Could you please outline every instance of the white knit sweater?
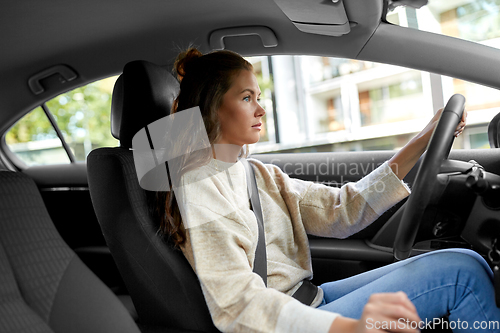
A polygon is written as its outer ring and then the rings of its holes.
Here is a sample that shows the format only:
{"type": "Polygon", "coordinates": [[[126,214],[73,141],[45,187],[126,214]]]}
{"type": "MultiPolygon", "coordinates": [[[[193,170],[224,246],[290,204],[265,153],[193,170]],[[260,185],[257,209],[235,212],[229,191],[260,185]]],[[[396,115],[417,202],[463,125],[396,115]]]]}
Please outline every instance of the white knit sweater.
{"type": "Polygon", "coordinates": [[[187,241],[181,249],[199,278],[204,296],[216,327],[223,332],[327,332],[337,314],[304,305],[290,296],[298,289],[303,279],[312,277],[312,266],[307,234],[329,237],[345,238],[366,227],[385,211],[408,195],[410,190],[392,171],[386,162],[358,182],[349,183],[339,188],[291,178],[278,167],[249,157],[250,166],[254,167],[264,219],[267,256],[268,287],[266,288],[260,276],[252,272],[258,236],[258,228],[255,216],[250,207],[244,166],[241,162],[229,163],[212,159],[209,164],[186,173],[181,179],[182,186],[175,193],[187,232],[187,241]],[[216,172],[216,166],[219,170],[228,169],[223,172],[216,172]]]}

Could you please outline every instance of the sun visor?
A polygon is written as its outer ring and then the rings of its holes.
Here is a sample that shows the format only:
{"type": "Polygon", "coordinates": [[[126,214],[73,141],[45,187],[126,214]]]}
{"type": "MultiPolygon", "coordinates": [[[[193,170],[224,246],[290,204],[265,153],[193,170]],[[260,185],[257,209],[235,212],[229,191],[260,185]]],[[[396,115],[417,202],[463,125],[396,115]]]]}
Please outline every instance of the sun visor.
{"type": "Polygon", "coordinates": [[[301,0],[273,0],[300,31],[308,33],[335,36],[341,36],[350,32],[350,27],[346,12],[342,0],[311,0],[307,1],[301,0]]]}

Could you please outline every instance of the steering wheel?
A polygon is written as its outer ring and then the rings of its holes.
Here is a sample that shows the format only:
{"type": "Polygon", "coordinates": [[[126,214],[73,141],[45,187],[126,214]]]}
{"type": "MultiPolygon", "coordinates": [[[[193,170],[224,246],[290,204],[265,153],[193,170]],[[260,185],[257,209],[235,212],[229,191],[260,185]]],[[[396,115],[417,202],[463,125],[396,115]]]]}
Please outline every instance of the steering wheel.
{"type": "Polygon", "coordinates": [[[405,206],[401,221],[395,238],[393,252],[394,257],[398,260],[402,260],[408,258],[411,252],[422,218],[424,212],[429,203],[434,186],[437,182],[437,176],[443,161],[447,159],[454,140],[454,133],[458,124],[461,120],[465,104],[465,98],[459,94],[455,94],[448,101],[443,111],[432,135],[426,152],[418,171],[412,188],[412,192],[405,206]]]}

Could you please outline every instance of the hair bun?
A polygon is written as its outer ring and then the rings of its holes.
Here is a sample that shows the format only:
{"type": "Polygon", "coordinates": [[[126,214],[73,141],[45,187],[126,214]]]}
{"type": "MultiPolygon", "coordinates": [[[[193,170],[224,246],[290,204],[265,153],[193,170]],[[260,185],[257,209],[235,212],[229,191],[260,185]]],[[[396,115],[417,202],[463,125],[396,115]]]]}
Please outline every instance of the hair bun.
{"type": "Polygon", "coordinates": [[[177,57],[174,66],[179,80],[180,82],[187,72],[189,72],[195,60],[203,56],[201,52],[195,48],[190,48],[185,51],[180,53],[177,57]]]}

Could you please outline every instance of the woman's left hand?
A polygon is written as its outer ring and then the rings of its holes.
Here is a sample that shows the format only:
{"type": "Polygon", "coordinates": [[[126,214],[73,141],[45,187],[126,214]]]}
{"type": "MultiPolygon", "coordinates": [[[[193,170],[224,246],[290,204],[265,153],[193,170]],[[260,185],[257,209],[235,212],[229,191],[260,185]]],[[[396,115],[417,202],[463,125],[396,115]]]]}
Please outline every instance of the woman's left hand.
{"type": "MultiPolygon", "coordinates": [[[[389,160],[389,164],[394,173],[402,180],[415,164],[427,147],[433,132],[438,122],[443,111],[443,107],[436,112],[436,113],[430,121],[421,132],[414,137],[414,138],[389,160]]],[[[467,111],[464,110],[462,117],[454,132],[454,136],[457,137],[462,133],[466,125],[467,111]]]]}
{"type": "Polygon", "coordinates": [[[458,125],[454,134],[456,138],[457,137],[463,132],[463,131],[466,125],[467,112],[468,111],[464,109],[461,120],[458,125]]]}
{"type": "MultiPolygon", "coordinates": [[[[426,147],[436,126],[444,109],[445,108],[440,108],[436,113],[430,121],[426,126],[417,136],[417,138],[421,138],[425,143],[426,147]]],[[[454,132],[454,136],[457,137],[462,133],[464,129],[466,124],[467,112],[468,111],[464,110],[462,117],[454,132]]]]}

